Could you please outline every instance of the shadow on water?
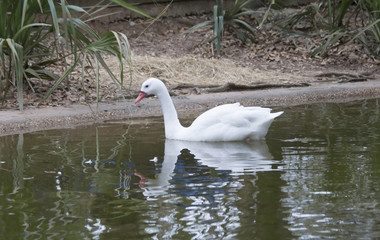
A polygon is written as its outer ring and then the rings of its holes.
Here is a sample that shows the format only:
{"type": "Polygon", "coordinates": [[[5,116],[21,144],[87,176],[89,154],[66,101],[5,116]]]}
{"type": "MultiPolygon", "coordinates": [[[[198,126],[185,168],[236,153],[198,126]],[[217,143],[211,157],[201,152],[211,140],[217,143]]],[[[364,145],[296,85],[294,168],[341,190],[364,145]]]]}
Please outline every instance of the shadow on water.
{"type": "Polygon", "coordinates": [[[165,140],[162,119],[156,119],[152,121],[118,122],[80,128],[45,131],[0,137],[0,239],[122,239],[126,236],[131,239],[278,239],[344,237],[353,238],[371,238],[380,235],[379,205],[380,193],[380,126],[379,99],[342,104],[317,104],[289,107],[271,126],[267,140],[248,143],[206,143],[165,140]]]}

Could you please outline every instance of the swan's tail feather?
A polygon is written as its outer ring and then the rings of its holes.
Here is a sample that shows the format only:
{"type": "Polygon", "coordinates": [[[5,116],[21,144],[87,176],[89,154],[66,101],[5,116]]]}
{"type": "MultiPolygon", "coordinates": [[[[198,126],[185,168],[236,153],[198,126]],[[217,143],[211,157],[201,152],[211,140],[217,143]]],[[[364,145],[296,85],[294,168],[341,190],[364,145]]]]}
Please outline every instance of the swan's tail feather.
{"type": "Polygon", "coordinates": [[[279,116],[285,112],[281,111],[280,112],[272,113],[271,112],[271,116],[273,117],[273,119],[279,116]]]}
{"type": "Polygon", "coordinates": [[[270,126],[274,119],[284,113],[281,110],[280,112],[270,113],[269,117],[260,122],[254,122],[256,123],[252,125],[252,131],[249,135],[248,138],[251,140],[260,140],[265,139],[265,135],[266,136],[270,126]]]}

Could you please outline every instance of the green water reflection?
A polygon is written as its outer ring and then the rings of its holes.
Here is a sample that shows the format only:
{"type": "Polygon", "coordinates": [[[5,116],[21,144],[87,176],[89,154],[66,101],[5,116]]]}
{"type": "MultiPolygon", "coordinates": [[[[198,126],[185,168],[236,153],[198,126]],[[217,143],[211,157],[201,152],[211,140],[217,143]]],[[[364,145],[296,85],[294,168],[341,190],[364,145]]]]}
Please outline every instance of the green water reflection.
{"type": "Polygon", "coordinates": [[[380,236],[380,147],[380,127],[379,100],[369,100],[342,104],[328,103],[296,106],[284,109],[285,113],[272,124],[266,141],[250,143],[196,143],[165,140],[162,119],[119,122],[70,129],[54,130],[0,137],[0,239],[244,239],[323,239],[327,238],[372,239],[380,236]]]}

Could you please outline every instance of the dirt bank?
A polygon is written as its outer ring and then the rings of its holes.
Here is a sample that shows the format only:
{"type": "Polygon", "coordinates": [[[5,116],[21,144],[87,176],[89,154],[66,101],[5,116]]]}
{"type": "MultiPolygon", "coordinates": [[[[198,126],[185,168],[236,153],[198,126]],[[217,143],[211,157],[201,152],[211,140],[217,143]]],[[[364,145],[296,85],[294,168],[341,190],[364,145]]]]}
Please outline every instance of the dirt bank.
{"type": "MultiPolygon", "coordinates": [[[[223,103],[240,102],[244,105],[270,106],[279,110],[284,106],[296,105],[305,103],[326,102],[338,102],[380,97],[380,79],[365,82],[345,83],[322,83],[304,87],[278,88],[250,91],[239,91],[194,95],[185,95],[172,97],[181,118],[191,114],[198,114],[210,108],[223,103]]],[[[67,107],[41,108],[30,108],[22,112],[16,110],[0,111],[0,135],[6,135],[30,132],[39,130],[74,127],[80,125],[84,125],[102,122],[110,120],[135,119],[146,117],[160,116],[161,114],[159,103],[155,98],[143,100],[140,104],[135,105],[131,99],[123,102],[107,103],[100,104],[97,112],[92,112],[88,106],[82,105],[72,105],[67,107]]],[[[96,106],[92,106],[94,110],[96,106]]]]}
{"type": "MultiPolygon", "coordinates": [[[[94,113],[85,105],[85,101],[95,104],[96,98],[96,84],[93,76],[85,76],[82,82],[80,69],[74,72],[67,85],[62,85],[43,103],[41,108],[35,108],[54,83],[40,80],[33,82],[33,89],[25,88],[24,99],[25,112],[17,111],[17,95],[15,89],[10,89],[4,104],[0,106],[0,135],[4,135],[46,129],[73,127],[79,125],[130,118],[135,119],[140,117],[161,116],[159,102],[150,98],[135,106],[132,99],[136,94],[142,82],[149,77],[157,77],[165,81],[169,88],[181,117],[190,114],[198,114],[216,105],[238,101],[245,105],[269,106],[279,108],[290,105],[327,101],[347,101],[359,99],[380,97],[380,61],[367,54],[360,44],[352,42],[349,46],[333,49],[324,56],[310,57],[310,52],[320,45],[323,34],[308,34],[290,37],[270,26],[265,26],[258,33],[258,42],[242,43],[230,32],[226,32],[223,42],[221,56],[216,58],[211,44],[199,44],[213,32],[211,28],[202,28],[187,36],[185,31],[197,23],[207,20],[209,15],[171,18],[161,18],[152,25],[138,19],[109,22],[100,21],[94,23],[94,29],[121,31],[128,36],[132,51],[132,64],[126,64],[125,75],[132,74],[131,81],[124,79],[130,100],[123,101],[118,89],[110,78],[102,70],[100,80],[100,101],[99,110],[94,113]]],[[[114,74],[118,76],[118,64],[115,58],[106,56],[105,60],[114,74]]]]}
{"type": "MultiPolygon", "coordinates": [[[[229,83],[248,86],[248,88],[256,88],[266,84],[288,86],[296,84],[311,84],[323,82],[368,80],[380,78],[380,61],[367,54],[362,45],[354,42],[333,49],[323,56],[310,57],[310,53],[323,43],[323,33],[314,34],[305,30],[305,34],[290,36],[284,32],[280,31],[268,22],[257,34],[257,42],[241,42],[232,31],[226,30],[222,46],[221,57],[216,57],[212,44],[200,44],[208,37],[212,36],[212,28],[201,28],[191,34],[186,34],[186,30],[198,23],[209,19],[209,15],[178,17],[163,17],[152,24],[140,19],[122,19],[112,22],[101,20],[92,23],[93,28],[99,31],[113,30],[122,32],[128,37],[132,53],[132,61],[125,64],[124,75],[125,95],[135,95],[144,80],[149,77],[155,77],[163,79],[176,95],[196,94],[208,92],[207,86],[214,85],[220,87],[229,83]],[[196,86],[191,88],[178,88],[178,85],[191,85],[196,86]]],[[[79,66],[73,73],[66,84],[61,84],[49,98],[41,103],[43,107],[69,106],[78,104],[93,103],[97,100],[97,84],[99,84],[99,100],[104,103],[110,103],[122,100],[119,90],[103,68],[101,69],[100,82],[96,82],[94,77],[84,73],[82,80],[82,70],[79,66]]],[[[35,108],[45,96],[48,90],[53,86],[54,82],[37,79],[33,79],[31,83],[25,86],[24,99],[24,109],[35,108]]],[[[16,88],[10,88],[4,103],[0,106],[0,110],[9,110],[18,108],[16,88]]],[[[119,64],[116,57],[104,56],[106,62],[115,76],[120,77],[119,64]]],[[[65,63],[57,63],[54,70],[59,75],[64,72],[65,63]]],[[[266,9],[260,9],[257,14],[264,13],[266,9]]],[[[253,26],[255,21],[251,19],[253,26]]]]}

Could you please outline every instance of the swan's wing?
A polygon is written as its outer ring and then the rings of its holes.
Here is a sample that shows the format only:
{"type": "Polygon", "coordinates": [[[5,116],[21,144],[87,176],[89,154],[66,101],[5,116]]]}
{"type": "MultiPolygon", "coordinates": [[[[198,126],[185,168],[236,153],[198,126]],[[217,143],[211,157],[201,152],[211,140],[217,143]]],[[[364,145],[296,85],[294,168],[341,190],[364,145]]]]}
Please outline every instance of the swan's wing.
{"type": "Polygon", "coordinates": [[[240,127],[248,127],[252,121],[259,120],[266,116],[270,114],[271,109],[267,108],[257,107],[245,107],[240,105],[240,103],[235,103],[233,104],[226,104],[218,106],[207,111],[203,113],[197,118],[194,121],[191,126],[198,128],[207,128],[213,125],[223,123],[231,126],[240,127]]]}
{"type": "Polygon", "coordinates": [[[271,108],[251,107],[243,107],[238,103],[233,104],[227,104],[219,106],[209,110],[200,115],[191,125],[188,130],[191,131],[194,138],[200,138],[204,140],[217,141],[224,141],[241,140],[247,138],[261,139],[265,136],[270,125],[274,118],[282,113],[271,113],[271,108]]]}
{"type": "Polygon", "coordinates": [[[215,107],[203,113],[197,117],[194,121],[191,126],[193,127],[200,128],[207,128],[207,127],[221,122],[221,118],[224,118],[234,112],[240,107],[240,103],[235,103],[233,104],[226,104],[215,107]]]}

